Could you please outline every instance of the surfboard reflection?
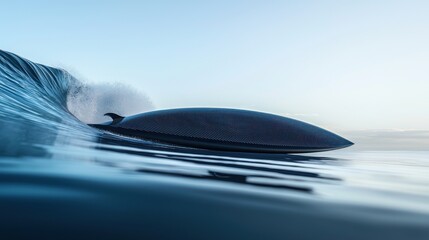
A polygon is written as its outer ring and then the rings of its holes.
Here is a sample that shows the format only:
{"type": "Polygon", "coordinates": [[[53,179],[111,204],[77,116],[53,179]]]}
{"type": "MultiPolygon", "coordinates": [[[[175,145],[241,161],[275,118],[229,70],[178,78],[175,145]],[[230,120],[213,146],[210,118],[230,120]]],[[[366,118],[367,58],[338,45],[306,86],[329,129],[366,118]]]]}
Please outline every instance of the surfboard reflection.
{"type": "MultiPolygon", "coordinates": [[[[305,193],[314,193],[311,183],[318,182],[333,184],[340,182],[342,179],[319,173],[311,166],[305,164],[308,163],[338,161],[334,158],[299,155],[228,152],[205,150],[180,147],[159,144],[130,139],[126,141],[122,138],[108,134],[104,134],[97,139],[99,144],[95,147],[100,150],[135,155],[144,157],[136,161],[126,167],[129,170],[140,173],[149,174],[154,174],[172,177],[178,177],[188,179],[198,179],[202,180],[227,182],[255,187],[274,188],[300,192],[305,193]]],[[[99,157],[96,161],[101,164],[120,168],[119,164],[99,157]]]]}

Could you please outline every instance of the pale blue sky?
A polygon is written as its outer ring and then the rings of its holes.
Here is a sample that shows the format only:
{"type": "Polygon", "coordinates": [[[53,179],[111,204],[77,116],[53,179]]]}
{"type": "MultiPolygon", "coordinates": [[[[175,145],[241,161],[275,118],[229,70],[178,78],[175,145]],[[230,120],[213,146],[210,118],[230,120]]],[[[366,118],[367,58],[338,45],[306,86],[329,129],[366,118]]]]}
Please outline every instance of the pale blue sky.
{"type": "Polygon", "coordinates": [[[373,129],[429,130],[429,1],[223,1],[208,1],[2,1],[0,48],[20,55],[34,61],[64,68],[82,79],[93,82],[120,82],[128,84],[148,95],[157,108],[200,106],[213,106],[250,109],[286,115],[337,131],[373,129]]]}

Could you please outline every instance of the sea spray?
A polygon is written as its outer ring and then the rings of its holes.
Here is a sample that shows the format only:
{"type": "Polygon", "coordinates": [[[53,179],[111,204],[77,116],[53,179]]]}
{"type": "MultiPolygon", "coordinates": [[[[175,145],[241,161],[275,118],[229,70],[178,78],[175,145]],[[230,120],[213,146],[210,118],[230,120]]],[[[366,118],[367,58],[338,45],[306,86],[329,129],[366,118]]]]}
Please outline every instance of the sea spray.
{"type": "Polygon", "coordinates": [[[93,84],[78,82],[74,82],[74,84],[70,87],[67,100],[67,106],[70,112],[80,120],[86,123],[98,123],[109,119],[103,115],[108,112],[113,112],[122,115],[130,115],[150,110],[154,108],[148,97],[127,85],[119,83],[93,84]]]}

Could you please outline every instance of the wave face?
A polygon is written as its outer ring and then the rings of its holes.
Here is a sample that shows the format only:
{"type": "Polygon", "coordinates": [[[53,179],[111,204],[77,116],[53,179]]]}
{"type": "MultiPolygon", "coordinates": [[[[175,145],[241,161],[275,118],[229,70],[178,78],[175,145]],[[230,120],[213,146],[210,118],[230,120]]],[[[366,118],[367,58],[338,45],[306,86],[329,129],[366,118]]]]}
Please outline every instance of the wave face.
{"type": "Polygon", "coordinates": [[[88,128],[80,123],[67,109],[67,98],[70,88],[78,81],[64,70],[57,69],[34,63],[11,53],[0,51],[0,128],[2,129],[1,136],[6,144],[2,144],[0,151],[5,155],[24,155],[39,152],[37,145],[55,141],[57,135],[60,130],[67,132],[74,132],[76,136],[83,133],[87,132],[88,128]]]}
{"type": "Polygon", "coordinates": [[[362,239],[429,239],[429,152],[361,152],[350,150],[319,154],[301,155],[239,153],[190,149],[112,135],[87,127],[86,122],[98,122],[102,113],[112,111],[125,115],[144,111],[153,107],[148,99],[124,86],[84,84],[64,70],[37,64],[8,52],[0,51],[0,239],[74,239],[78,238],[151,239],[362,239]]]}
{"type": "MultiPolygon", "coordinates": [[[[3,119],[11,117],[19,117],[31,121],[40,121],[48,119],[58,123],[63,118],[67,120],[72,118],[66,107],[67,94],[70,87],[76,80],[64,70],[57,69],[34,63],[8,52],[0,51],[0,71],[1,103],[2,110],[0,113],[3,119]]],[[[50,121],[43,121],[49,125],[50,121]]]]}

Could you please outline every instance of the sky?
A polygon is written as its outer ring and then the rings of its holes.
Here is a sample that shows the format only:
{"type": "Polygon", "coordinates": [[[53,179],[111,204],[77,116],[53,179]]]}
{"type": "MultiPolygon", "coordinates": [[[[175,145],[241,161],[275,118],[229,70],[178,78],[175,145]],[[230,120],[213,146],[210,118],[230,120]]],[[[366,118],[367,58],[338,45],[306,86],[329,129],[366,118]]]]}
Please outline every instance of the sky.
{"type": "Polygon", "coordinates": [[[197,1],[80,1],[0,1],[2,6],[0,48],[39,63],[64,68],[80,79],[97,84],[117,82],[125,84],[145,94],[157,109],[200,106],[241,108],[273,113],[295,118],[342,133],[352,133],[356,136],[375,132],[395,136],[408,132],[413,136],[420,131],[424,138],[413,138],[425,147],[429,146],[429,16],[429,1],[376,1],[297,1],[241,1],[237,0],[197,1]]]}

